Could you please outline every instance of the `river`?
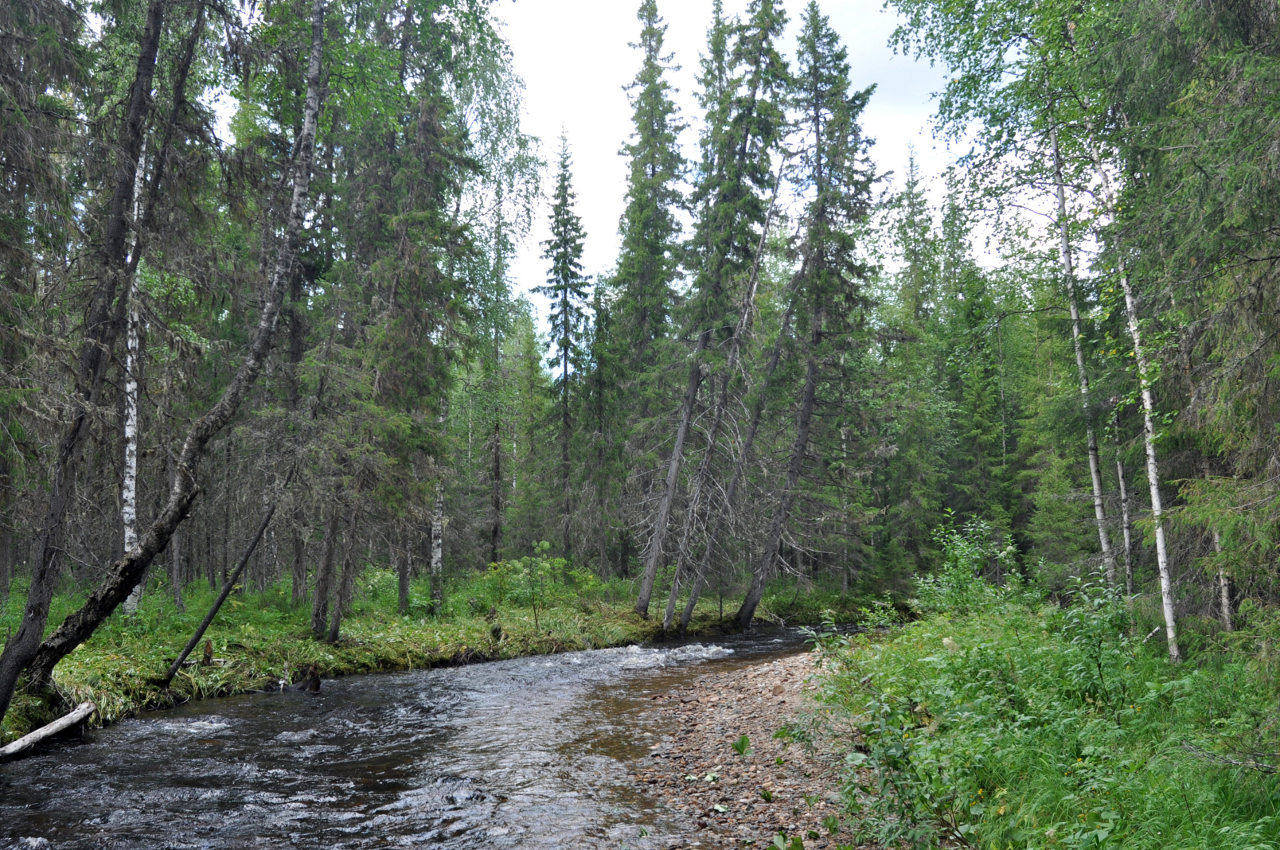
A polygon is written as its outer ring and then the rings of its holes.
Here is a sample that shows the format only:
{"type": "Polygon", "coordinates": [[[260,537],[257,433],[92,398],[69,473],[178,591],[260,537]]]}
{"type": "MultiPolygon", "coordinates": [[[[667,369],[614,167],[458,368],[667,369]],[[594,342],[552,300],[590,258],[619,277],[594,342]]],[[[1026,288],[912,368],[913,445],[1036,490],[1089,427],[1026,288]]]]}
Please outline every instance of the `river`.
{"type": "Polygon", "coordinates": [[[408,673],[370,675],[325,682],[319,695],[288,691],[210,700],[124,722],[0,769],[0,847],[117,848],[339,847],[544,848],[586,847],[667,848],[682,830],[630,780],[627,769],[663,732],[642,708],[657,693],[695,686],[700,672],[761,663],[799,646],[797,634],[777,634],[667,647],[629,647],[562,654],[408,673]]]}

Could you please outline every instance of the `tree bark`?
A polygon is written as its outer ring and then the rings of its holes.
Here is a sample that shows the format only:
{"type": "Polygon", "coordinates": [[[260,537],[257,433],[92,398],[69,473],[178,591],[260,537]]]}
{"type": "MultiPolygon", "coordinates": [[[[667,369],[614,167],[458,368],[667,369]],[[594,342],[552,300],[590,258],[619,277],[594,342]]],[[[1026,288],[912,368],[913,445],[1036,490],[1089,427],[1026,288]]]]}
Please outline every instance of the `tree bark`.
{"type": "MultiPolygon", "coordinates": [[[[29,668],[33,686],[46,687],[55,664],[87,639],[131,591],[155,556],[166,547],[175,529],[184,521],[199,491],[196,481],[197,469],[210,440],[231,422],[260,372],[271,345],[288,278],[294,263],[309,190],[314,142],[320,104],[325,0],[315,0],[313,7],[304,118],[292,171],[292,194],[280,244],[276,252],[257,327],[243,362],[217,402],[190,426],[178,458],[167,505],[140,540],[138,550],[126,554],[113,565],[106,580],[90,596],[80,609],[66,618],[56,632],[41,644],[29,668]]],[[[8,708],[13,682],[0,680],[0,707],[8,708]]]]}
{"type": "MultiPolygon", "coordinates": [[[[128,273],[125,289],[126,311],[126,351],[123,387],[124,414],[123,427],[124,456],[121,489],[121,516],[123,553],[131,552],[137,546],[137,506],[139,419],[139,374],[141,366],[140,331],[140,317],[137,300],[136,274],[128,273]]],[[[135,174],[135,195],[133,217],[135,221],[141,220],[140,206],[145,170],[145,138],[135,174]]],[[[136,614],[145,582],[140,581],[123,603],[123,612],[128,615],[136,614]]],[[[140,246],[139,237],[135,229],[131,254],[136,255],[140,246]]],[[[137,256],[131,257],[130,268],[136,268],[137,256]]]]}
{"type": "Polygon", "coordinates": [[[1067,293],[1073,345],[1082,407],[1085,419],[1087,446],[1087,458],[1090,474],[1096,527],[1103,559],[1105,576],[1110,587],[1116,587],[1116,563],[1108,532],[1101,476],[1098,443],[1090,412],[1090,387],[1084,354],[1080,315],[1077,298],[1076,281],[1071,243],[1062,164],[1057,129],[1051,133],[1058,212],[1059,246],[1060,267],[1067,293]]]}
{"type": "Polygon", "coordinates": [[[16,757],[40,743],[86,721],[96,710],[96,705],[92,702],[88,701],[81,704],[64,716],[14,741],[0,749],[0,761],[8,760],[16,757]]]}
{"type": "Polygon", "coordinates": [[[315,639],[320,640],[324,637],[328,616],[335,551],[341,520],[341,511],[336,501],[330,508],[330,515],[326,524],[326,530],[323,556],[317,572],[312,602],[311,630],[315,639]]]}
{"type": "Polygon", "coordinates": [[[443,542],[445,518],[444,513],[444,495],[443,482],[438,480],[435,485],[435,489],[430,538],[430,559],[429,570],[432,606],[435,612],[439,612],[443,606],[443,542]]]}
{"type": "Polygon", "coordinates": [[[794,281],[791,294],[782,321],[779,336],[771,351],[759,392],[753,402],[749,421],[742,448],[734,464],[734,470],[726,493],[724,512],[714,517],[708,527],[709,531],[694,577],[689,596],[680,618],[680,630],[685,631],[689,626],[716,549],[736,507],[738,491],[745,476],[761,421],[766,397],[781,359],[782,350],[789,330],[794,309],[794,281]]]}
{"type": "Polygon", "coordinates": [[[291,602],[295,607],[301,605],[306,600],[307,590],[307,569],[305,557],[306,542],[298,526],[300,522],[300,512],[296,509],[292,511],[294,525],[290,530],[291,560],[290,574],[291,580],[291,602]]]}
{"type": "Polygon", "coordinates": [[[490,549],[489,558],[490,563],[497,563],[500,559],[500,552],[502,532],[502,487],[501,454],[502,450],[501,441],[501,416],[496,416],[494,422],[492,440],[491,472],[492,476],[491,507],[490,549]]]}
{"type": "Polygon", "coordinates": [[[1125,593],[1127,597],[1132,598],[1134,592],[1133,583],[1133,557],[1131,503],[1127,484],[1125,467],[1120,454],[1119,438],[1117,433],[1115,446],[1116,456],[1115,462],[1119,491],[1121,518],[1122,550],[1125,578],[1125,593]]]}
{"type": "Polygon", "coordinates": [[[87,313],[84,341],[78,355],[76,370],[77,391],[68,422],[60,441],[53,474],[49,504],[39,536],[38,548],[22,622],[0,654],[0,719],[6,713],[21,673],[28,668],[39,650],[61,564],[64,524],[88,422],[89,411],[97,401],[110,351],[114,349],[119,329],[117,296],[127,265],[127,239],[144,135],[167,0],[153,0],[149,5],[121,132],[111,198],[106,212],[104,237],[96,251],[97,279],[87,313]]]}
{"type": "Polygon", "coordinates": [[[348,546],[343,561],[341,578],[336,599],[331,610],[331,620],[327,635],[327,642],[334,645],[339,641],[341,621],[350,605],[353,593],[355,573],[356,572],[352,547],[348,546]]]}
{"type": "Polygon", "coordinates": [[[686,440],[691,425],[698,392],[703,376],[702,357],[710,342],[711,330],[703,330],[693,354],[689,375],[681,406],[680,417],[675,440],[668,462],[668,467],[663,490],[650,539],[644,553],[644,568],[637,600],[634,611],[641,616],[647,619],[653,588],[668,536],[670,515],[676,493],[686,440]]]}
{"type": "Polygon", "coordinates": [[[409,546],[406,536],[402,536],[396,555],[398,610],[400,616],[405,616],[409,613],[410,601],[410,559],[409,546]]]}
{"type": "Polygon", "coordinates": [[[787,162],[785,157],[780,165],[746,287],[739,316],[729,341],[729,350],[716,398],[704,453],[695,476],[685,526],[677,553],[677,564],[664,613],[663,630],[671,630],[682,578],[687,571],[686,561],[689,543],[696,531],[703,495],[709,489],[713,462],[721,428],[728,408],[729,392],[737,367],[744,339],[750,328],[759,280],[759,273],[774,215],[776,204],[787,162]]]}
{"type": "Polygon", "coordinates": [[[1143,406],[1144,443],[1156,547],[1158,576],[1160,581],[1162,611],[1170,660],[1176,663],[1183,659],[1178,640],[1174,598],[1163,518],[1163,506],[1159,487],[1160,479],[1154,427],[1155,408],[1151,385],[1150,364],[1143,349],[1136,302],[1124,263],[1122,261],[1119,275],[1125,302],[1128,328],[1133,346],[1143,406]]]}

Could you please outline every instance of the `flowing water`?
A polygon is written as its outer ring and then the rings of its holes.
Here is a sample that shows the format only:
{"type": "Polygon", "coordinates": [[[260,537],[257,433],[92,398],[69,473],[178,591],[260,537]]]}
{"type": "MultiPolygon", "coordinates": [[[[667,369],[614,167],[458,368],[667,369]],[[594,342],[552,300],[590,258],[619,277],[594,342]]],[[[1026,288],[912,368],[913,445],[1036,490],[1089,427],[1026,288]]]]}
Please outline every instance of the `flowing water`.
{"type": "Polygon", "coordinates": [[[627,764],[643,755],[662,732],[641,709],[656,693],[695,686],[702,671],[758,663],[799,646],[798,635],[790,634],[731,639],[717,644],[607,649],[401,674],[385,674],[326,681],[318,696],[292,691],[225,698],[130,720],[0,769],[0,847],[140,848],[323,847],[559,848],[563,847],[668,847],[681,831],[628,779],[627,764]]]}

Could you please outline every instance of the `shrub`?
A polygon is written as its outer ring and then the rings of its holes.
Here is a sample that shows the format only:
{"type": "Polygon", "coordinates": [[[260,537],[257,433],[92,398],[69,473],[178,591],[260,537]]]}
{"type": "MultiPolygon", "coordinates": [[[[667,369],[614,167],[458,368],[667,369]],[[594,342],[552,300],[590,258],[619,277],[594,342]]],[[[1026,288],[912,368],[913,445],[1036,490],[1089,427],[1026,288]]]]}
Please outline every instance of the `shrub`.
{"type": "Polygon", "coordinates": [[[944,842],[981,847],[1159,848],[1174,847],[1259,848],[1280,844],[1280,801],[1278,703],[1273,665],[1257,661],[1270,648],[1279,621],[1251,611],[1256,636],[1231,635],[1232,651],[1204,652],[1183,666],[1169,665],[1159,645],[1147,643],[1130,631],[1130,612],[1122,597],[1099,583],[1074,580],[1067,585],[1065,605],[1045,605],[1014,579],[1001,588],[985,581],[1008,549],[982,522],[939,533],[945,559],[937,575],[918,581],[915,606],[925,617],[880,641],[868,635],[819,637],[823,669],[821,697],[856,717],[860,741],[851,752],[847,798],[868,841],[930,847],[944,842]]]}
{"type": "MultiPolygon", "coordinates": [[[[1269,764],[1247,766],[1248,753],[1277,753],[1276,694],[1245,656],[1218,654],[1181,667],[1168,664],[1160,650],[1128,634],[1126,608],[1116,594],[1095,584],[1076,583],[1066,607],[1031,605],[1019,588],[981,590],[986,603],[963,614],[938,613],[906,627],[879,644],[866,636],[822,638],[824,698],[857,717],[862,743],[852,753],[848,800],[859,811],[865,840],[929,847],[945,841],[983,847],[1163,848],[1168,847],[1274,847],[1280,839],[1280,783],[1269,764]]],[[[954,597],[972,603],[981,591],[971,587],[954,597]]]]}

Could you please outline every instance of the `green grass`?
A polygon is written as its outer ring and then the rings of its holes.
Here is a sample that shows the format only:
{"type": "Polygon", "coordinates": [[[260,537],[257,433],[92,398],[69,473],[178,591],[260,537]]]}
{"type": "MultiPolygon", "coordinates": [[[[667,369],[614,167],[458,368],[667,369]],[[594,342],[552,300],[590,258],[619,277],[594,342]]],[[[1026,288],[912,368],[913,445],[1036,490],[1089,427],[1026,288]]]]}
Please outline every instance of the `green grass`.
{"type": "Polygon", "coordinates": [[[1142,641],[1151,627],[1131,627],[1125,602],[1099,587],[1081,586],[1067,607],[1043,605],[1035,594],[1016,588],[998,590],[959,571],[922,585],[921,619],[885,636],[824,639],[823,697],[853,718],[860,733],[850,744],[849,800],[869,840],[930,847],[942,842],[986,848],[1043,847],[1100,848],[1259,848],[1280,846],[1280,778],[1265,771],[1280,763],[1280,703],[1274,659],[1276,617],[1254,611],[1249,630],[1235,635],[1189,634],[1186,643],[1199,647],[1184,665],[1171,665],[1160,640],[1142,641]]]}
{"type": "MultiPolygon", "coordinates": [[[[207,633],[217,664],[183,667],[167,691],[155,685],[198,625],[217,593],[198,582],[184,592],[185,611],[177,611],[166,588],[152,588],[133,617],[116,614],[86,643],[69,656],[55,669],[54,685],[63,704],[92,699],[99,708],[95,723],[109,723],[146,709],[160,708],[195,699],[278,687],[279,681],[294,681],[312,663],[326,677],[381,671],[420,669],[494,659],[641,643],[660,639],[661,599],[655,594],[656,619],[645,620],[633,614],[634,585],[626,581],[602,582],[557,560],[537,556],[508,562],[450,585],[445,608],[437,615],[429,614],[426,580],[413,583],[409,616],[397,614],[395,574],[372,568],[363,572],[338,645],[314,641],[309,633],[309,606],[292,607],[286,585],[231,596],[207,633]],[[493,606],[503,635],[495,641],[485,616],[493,606]]],[[[834,610],[837,620],[855,615],[856,607],[825,590],[796,595],[778,590],[767,595],[759,613],[763,619],[818,623],[822,609],[834,610]]],[[[50,720],[58,709],[20,693],[0,727],[0,741],[7,741],[50,720]]],[[[0,634],[6,634],[19,623],[26,588],[17,582],[0,610],[0,634]]],[[[723,633],[714,596],[701,602],[691,630],[695,635],[723,633]]],[[[50,629],[79,604],[82,598],[62,595],[54,599],[50,629]]]]}

